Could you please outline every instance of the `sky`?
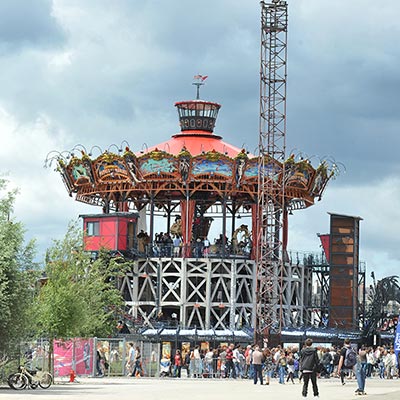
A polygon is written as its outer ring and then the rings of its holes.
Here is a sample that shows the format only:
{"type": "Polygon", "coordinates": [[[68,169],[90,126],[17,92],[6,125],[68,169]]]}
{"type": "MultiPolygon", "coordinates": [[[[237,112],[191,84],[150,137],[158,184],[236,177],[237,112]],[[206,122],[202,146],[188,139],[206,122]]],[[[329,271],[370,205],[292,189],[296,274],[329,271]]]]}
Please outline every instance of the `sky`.
{"type": "MultiPolygon", "coordinates": [[[[88,148],[97,145],[103,149],[126,140],[132,149],[137,151],[166,140],[179,130],[175,101],[194,99],[193,75],[209,75],[200,97],[222,104],[215,131],[228,142],[255,153],[258,142],[260,47],[260,6],[258,0],[151,0],[34,0],[2,0],[0,4],[0,172],[20,191],[13,216],[25,224],[27,237],[37,239],[40,258],[53,239],[62,239],[69,222],[82,213],[95,213],[101,210],[77,202],[68,196],[60,177],[52,168],[43,168],[47,154],[53,150],[69,150],[79,143],[88,148]]],[[[287,153],[303,154],[317,167],[320,159],[329,158],[341,166],[341,174],[328,185],[322,200],[306,210],[295,212],[289,223],[289,249],[301,251],[321,251],[317,233],[329,233],[329,212],[362,217],[360,233],[360,259],[366,263],[368,276],[372,270],[378,278],[398,274],[400,258],[398,234],[400,191],[400,159],[397,153],[400,143],[400,117],[398,95],[400,91],[400,26],[398,22],[400,3],[396,0],[381,2],[364,0],[289,0],[287,111],[287,153]]]]}

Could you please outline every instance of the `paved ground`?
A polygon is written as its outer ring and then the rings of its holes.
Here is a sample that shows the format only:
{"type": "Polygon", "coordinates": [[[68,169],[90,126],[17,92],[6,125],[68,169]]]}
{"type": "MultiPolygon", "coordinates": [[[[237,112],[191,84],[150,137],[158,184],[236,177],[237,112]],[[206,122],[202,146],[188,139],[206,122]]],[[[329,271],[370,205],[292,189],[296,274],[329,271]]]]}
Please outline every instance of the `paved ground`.
{"type": "MultiPolygon", "coordinates": [[[[0,390],[0,400],[6,399],[21,400],[31,399],[62,400],[102,399],[107,400],[122,400],[136,398],[144,400],[175,400],[179,399],[192,400],[240,400],[260,399],[267,398],[271,400],[278,399],[302,399],[301,392],[301,387],[300,383],[280,385],[274,380],[270,386],[254,385],[250,380],[236,380],[180,379],[122,378],[78,378],[79,383],[71,383],[59,381],[53,386],[47,390],[39,389],[34,390],[30,389],[19,391],[4,388],[0,390]]],[[[359,398],[379,400],[398,400],[400,396],[400,380],[380,380],[375,378],[367,380],[366,389],[368,396],[355,396],[356,383],[352,380],[342,387],[338,379],[319,380],[320,399],[333,400],[343,400],[359,398]]],[[[308,398],[314,398],[310,392],[308,398]]]]}

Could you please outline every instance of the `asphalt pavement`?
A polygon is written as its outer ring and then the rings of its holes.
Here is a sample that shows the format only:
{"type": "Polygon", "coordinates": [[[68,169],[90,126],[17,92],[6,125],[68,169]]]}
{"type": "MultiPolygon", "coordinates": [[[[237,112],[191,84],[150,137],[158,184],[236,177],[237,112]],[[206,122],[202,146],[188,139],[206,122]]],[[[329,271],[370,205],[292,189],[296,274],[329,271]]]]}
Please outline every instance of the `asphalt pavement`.
{"type": "MultiPolygon", "coordinates": [[[[251,380],[215,379],[192,379],[184,378],[180,379],[166,378],[135,378],[125,377],[83,378],[77,377],[77,382],[69,383],[67,378],[57,380],[55,384],[48,389],[26,389],[18,391],[6,388],[0,389],[0,400],[6,399],[21,400],[31,399],[62,400],[102,399],[109,400],[122,400],[136,398],[144,400],[175,400],[179,399],[198,400],[243,400],[268,398],[269,399],[303,399],[301,392],[302,384],[297,382],[281,385],[274,379],[269,386],[254,385],[251,380]]],[[[354,399],[359,397],[373,399],[400,400],[400,380],[381,380],[377,378],[367,379],[366,388],[367,396],[356,396],[354,393],[357,388],[356,382],[350,379],[343,387],[338,379],[320,379],[318,382],[320,394],[319,398],[329,400],[341,400],[354,399]]],[[[308,398],[313,398],[311,383],[308,398]]]]}

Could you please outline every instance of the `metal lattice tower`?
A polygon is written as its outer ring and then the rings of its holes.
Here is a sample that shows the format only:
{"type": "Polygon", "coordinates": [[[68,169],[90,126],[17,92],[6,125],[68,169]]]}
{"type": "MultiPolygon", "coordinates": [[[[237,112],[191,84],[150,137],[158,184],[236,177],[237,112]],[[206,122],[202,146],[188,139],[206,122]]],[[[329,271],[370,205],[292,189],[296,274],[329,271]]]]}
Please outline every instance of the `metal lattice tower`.
{"type": "Polygon", "coordinates": [[[278,323],[280,329],[282,325],[282,306],[284,265],[282,236],[283,232],[283,219],[285,191],[284,182],[281,175],[281,171],[274,167],[273,159],[283,163],[285,159],[286,135],[286,88],[287,66],[287,34],[288,12],[286,1],[272,0],[271,4],[261,1],[261,58],[260,81],[260,121],[259,150],[260,164],[258,186],[258,229],[257,268],[258,288],[256,332],[260,335],[267,336],[274,325],[278,323]]]}

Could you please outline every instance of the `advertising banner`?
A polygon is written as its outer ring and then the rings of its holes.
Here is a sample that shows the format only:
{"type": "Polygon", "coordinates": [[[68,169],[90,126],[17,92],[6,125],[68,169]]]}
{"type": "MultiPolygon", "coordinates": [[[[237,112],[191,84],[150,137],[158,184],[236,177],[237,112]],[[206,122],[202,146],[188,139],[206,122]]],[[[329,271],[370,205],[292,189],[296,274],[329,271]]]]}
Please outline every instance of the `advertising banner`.
{"type": "Polygon", "coordinates": [[[76,375],[87,375],[91,373],[93,365],[93,361],[92,357],[93,351],[93,339],[82,339],[79,338],[71,340],[54,340],[54,368],[55,376],[68,376],[73,369],[76,375]]]}
{"type": "Polygon", "coordinates": [[[397,367],[400,367],[399,359],[400,347],[400,315],[398,319],[397,327],[395,335],[394,344],[394,348],[396,356],[397,367]]]}

